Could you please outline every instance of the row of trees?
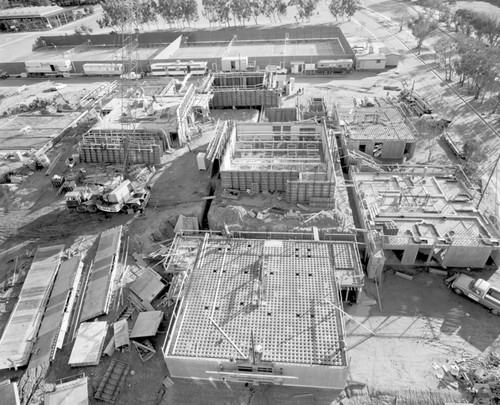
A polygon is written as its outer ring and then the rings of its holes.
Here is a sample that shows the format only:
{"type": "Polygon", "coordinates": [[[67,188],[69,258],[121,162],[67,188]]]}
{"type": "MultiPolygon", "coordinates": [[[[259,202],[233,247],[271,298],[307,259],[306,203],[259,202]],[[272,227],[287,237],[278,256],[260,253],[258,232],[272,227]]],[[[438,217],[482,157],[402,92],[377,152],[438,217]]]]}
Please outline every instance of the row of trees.
{"type": "Polygon", "coordinates": [[[488,92],[497,100],[494,110],[495,112],[500,102],[500,48],[489,46],[479,39],[466,36],[462,34],[458,34],[455,36],[446,36],[441,38],[435,43],[434,48],[440,65],[444,71],[446,80],[451,80],[454,74],[458,77],[459,82],[462,86],[467,85],[468,91],[473,94],[475,99],[483,101],[488,92]]]}
{"type": "MultiPolygon", "coordinates": [[[[268,18],[271,23],[282,22],[282,17],[287,16],[288,8],[294,5],[298,13],[295,17],[297,22],[309,21],[316,11],[319,0],[202,0],[202,8],[201,13],[209,22],[210,26],[239,25],[243,26],[251,20],[258,25],[260,17],[268,18]]],[[[190,26],[199,19],[199,12],[196,0],[153,0],[145,2],[137,2],[135,6],[135,24],[139,26],[153,24],[157,24],[160,16],[170,27],[179,26],[190,26]]],[[[127,3],[120,0],[106,0],[102,3],[103,11],[103,17],[98,21],[99,27],[120,27],[126,20],[128,14],[125,9],[127,3]]],[[[337,19],[347,17],[349,20],[358,8],[356,0],[330,0],[329,9],[332,15],[337,19]]]]}

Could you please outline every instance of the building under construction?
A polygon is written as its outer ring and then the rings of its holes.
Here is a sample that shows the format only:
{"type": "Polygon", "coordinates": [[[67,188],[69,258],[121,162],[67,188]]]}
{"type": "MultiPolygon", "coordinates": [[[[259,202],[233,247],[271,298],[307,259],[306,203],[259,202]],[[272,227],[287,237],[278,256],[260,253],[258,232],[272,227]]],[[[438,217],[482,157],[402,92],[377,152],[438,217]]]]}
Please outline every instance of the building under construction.
{"type": "Polygon", "coordinates": [[[332,390],[344,388],[347,376],[346,348],[342,305],[339,292],[340,286],[362,271],[354,242],[327,242],[225,238],[211,234],[203,236],[183,236],[178,234],[173,242],[165,269],[174,275],[169,295],[175,305],[163,350],[165,360],[172,377],[206,379],[315,388],[332,390]]]}
{"type": "Polygon", "coordinates": [[[199,131],[198,124],[209,120],[209,102],[212,96],[210,92],[210,86],[195,87],[192,83],[188,85],[187,79],[180,83],[173,80],[167,84],[157,85],[149,85],[155,89],[148,89],[146,85],[130,86],[133,93],[128,92],[124,97],[117,97],[111,100],[100,108],[100,121],[84,135],[79,144],[80,159],[85,162],[94,163],[160,164],[163,153],[169,148],[183,146],[199,131]]]}
{"type": "Polygon", "coordinates": [[[378,159],[384,160],[399,161],[410,159],[413,155],[416,147],[417,131],[400,108],[394,105],[368,106],[346,106],[340,107],[334,106],[332,117],[335,125],[339,127],[342,135],[340,139],[344,142],[344,148],[359,153],[363,153],[378,159]]]}
{"type": "Polygon", "coordinates": [[[366,228],[365,239],[369,260],[367,268],[369,278],[381,274],[384,264],[394,264],[402,266],[424,266],[472,268],[481,268],[500,264],[500,234],[493,224],[477,210],[479,199],[478,193],[471,188],[467,179],[457,167],[401,166],[397,172],[368,172],[352,171],[350,175],[353,181],[354,199],[353,210],[361,220],[361,228],[366,228]]]}
{"type": "Polygon", "coordinates": [[[305,123],[235,123],[220,166],[222,189],[250,190],[254,193],[279,191],[286,193],[286,201],[294,203],[302,203],[327,207],[333,207],[335,203],[335,191],[337,183],[334,164],[337,159],[337,151],[334,140],[329,137],[324,125],[305,123]]]}

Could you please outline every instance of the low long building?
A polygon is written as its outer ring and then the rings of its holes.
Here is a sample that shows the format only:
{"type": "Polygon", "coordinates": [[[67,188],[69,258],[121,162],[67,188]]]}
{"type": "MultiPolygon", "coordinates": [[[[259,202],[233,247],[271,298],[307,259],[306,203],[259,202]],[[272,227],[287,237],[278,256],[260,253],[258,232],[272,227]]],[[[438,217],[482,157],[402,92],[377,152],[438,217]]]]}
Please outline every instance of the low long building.
{"type": "Polygon", "coordinates": [[[348,370],[342,305],[339,292],[339,284],[353,272],[359,272],[361,265],[353,242],[327,242],[225,238],[213,235],[199,236],[178,236],[174,242],[175,253],[189,249],[182,268],[177,266],[170,293],[175,292],[175,309],[163,348],[164,357],[172,377],[273,384],[295,387],[305,387],[329,390],[344,388],[348,370]]]}

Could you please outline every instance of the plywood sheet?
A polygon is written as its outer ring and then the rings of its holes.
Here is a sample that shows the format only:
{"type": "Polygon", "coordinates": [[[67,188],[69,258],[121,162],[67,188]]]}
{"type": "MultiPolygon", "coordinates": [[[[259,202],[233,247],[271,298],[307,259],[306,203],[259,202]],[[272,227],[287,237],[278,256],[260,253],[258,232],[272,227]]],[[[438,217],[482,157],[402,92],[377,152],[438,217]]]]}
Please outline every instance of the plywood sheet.
{"type": "Polygon", "coordinates": [[[146,301],[149,303],[164,289],[165,285],[162,281],[161,276],[157,272],[150,268],[144,268],[143,273],[135,281],[131,283],[129,287],[131,291],[135,293],[142,301],[146,301]]]}
{"type": "Polygon", "coordinates": [[[69,365],[73,367],[96,365],[99,363],[107,331],[107,322],[88,322],[80,324],[80,325],[73,349],[70,356],[69,365]]]}
{"type": "Polygon", "coordinates": [[[156,335],[158,329],[161,322],[163,318],[163,311],[149,311],[139,313],[138,317],[135,323],[132,331],[130,335],[131,338],[149,337],[156,335]]]}
{"type": "Polygon", "coordinates": [[[44,315],[36,341],[33,347],[32,354],[28,368],[36,367],[53,359],[53,356],[67,300],[78,270],[81,272],[80,259],[78,255],[69,260],[62,263],[56,279],[44,315]]]}
{"type": "Polygon", "coordinates": [[[123,319],[114,323],[113,327],[114,329],[114,344],[116,348],[117,348],[130,345],[128,325],[127,319],[123,319]]]}
{"type": "Polygon", "coordinates": [[[90,320],[100,315],[108,313],[113,280],[116,269],[121,237],[122,226],[120,226],[101,233],[97,252],[95,257],[91,275],[87,287],[81,314],[81,321],[90,320]]]}
{"type": "Polygon", "coordinates": [[[49,295],[50,290],[60,264],[60,258],[65,245],[58,245],[50,247],[40,248],[37,252],[26,278],[17,303],[11,315],[0,341],[0,369],[23,366],[28,363],[33,343],[37,334],[49,295]]]}
{"type": "Polygon", "coordinates": [[[46,393],[44,400],[45,405],[89,405],[88,394],[88,377],[83,377],[83,378],[65,383],[57,385],[55,391],[50,393],[46,393]]]}
{"type": "Polygon", "coordinates": [[[13,382],[14,383],[5,384],[0,386],[0,403],[3,405],[20,405],[19,395],[18,392],[17,383],[13,382]]]}

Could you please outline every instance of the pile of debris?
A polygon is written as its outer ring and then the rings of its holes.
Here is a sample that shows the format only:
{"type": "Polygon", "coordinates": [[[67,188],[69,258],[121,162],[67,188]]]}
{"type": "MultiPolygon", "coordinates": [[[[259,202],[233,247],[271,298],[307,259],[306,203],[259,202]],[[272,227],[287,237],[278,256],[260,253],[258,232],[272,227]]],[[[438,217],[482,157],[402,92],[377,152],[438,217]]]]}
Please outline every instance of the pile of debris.
{"type": "Polygon", "coordinates": [[[444,386],[449,389],[457,389],[461,387],[471,393],[475,404],[500,404],[500,356],[494,352],[476,357],[470,357],[465,355],[459,360],[454,363],[441,365],[434,363],[433,367],[436,371],[436,375],[444,386]]]}

